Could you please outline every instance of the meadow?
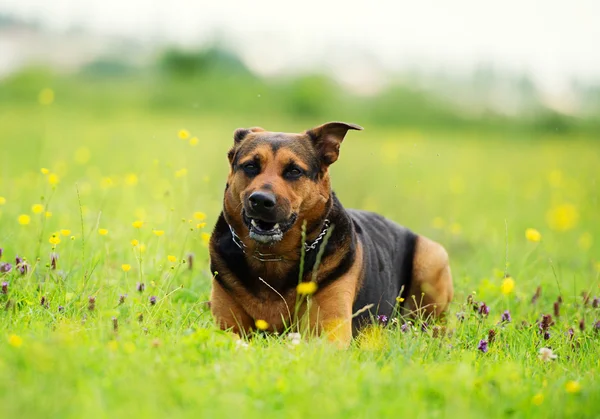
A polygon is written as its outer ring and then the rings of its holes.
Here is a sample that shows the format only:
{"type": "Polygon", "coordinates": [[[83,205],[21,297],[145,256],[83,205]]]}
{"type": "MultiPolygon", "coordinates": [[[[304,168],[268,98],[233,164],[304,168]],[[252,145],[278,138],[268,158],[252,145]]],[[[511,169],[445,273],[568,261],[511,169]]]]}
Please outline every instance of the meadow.
{"type": "Polygon", "coordinates": [[[214,327],[207,304],[210,287],[207,242],[220,208],[228,166],[226,156],[235,127],[260,125],[273,131],[299,131],[341,117],[333,113],[299,118],[266,112],[236,115],[190,109],[186,112],[138,108],[117,102],[89,108],[85,100],[66,101],[59,87],[29,84],[34,93],[17,101],[0,103],[0,278],[0,403],[3,417],[245,417],[539,417],[600,417],[600,280],[600,147],[596,137],[583,133],[517,131],[509,129],[389,127],[352,119],[366,130],[349,134],[342,146],[340,159],[331,169],[334,188],[345,206],[376,211],[443,244],[450,252],[456,296],[445,324],[391,318],[359,337],[348,351],[338,351],[322,339],[300,340],[259,334],[243,341],[214,327]]]}

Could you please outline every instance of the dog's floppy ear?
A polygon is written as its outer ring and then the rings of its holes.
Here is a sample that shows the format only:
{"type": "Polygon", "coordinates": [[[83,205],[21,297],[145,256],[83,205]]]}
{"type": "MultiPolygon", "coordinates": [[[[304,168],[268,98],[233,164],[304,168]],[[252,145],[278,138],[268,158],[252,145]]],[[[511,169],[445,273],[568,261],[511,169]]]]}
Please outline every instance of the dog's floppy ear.
{"type": "Polygon", "coordinates": [[[313,144],[320,154],[323,165],[328,166],[333,163],[338,159],[340,146],[348,130],[363,130],[361,126],[355,124],[340,122],[330,122],[311,129],[305,132],[310,138],[313,144]]]}
{"type": "Polygon", "coordinates": [[[239,128],[234,131],[233,135],[234,143],[233,147],[229,150],[228,154],[228,158],[231,164],[233,160],[237,148],[250,133],[255,132],[264,132],[265,130],[260,127],[254,127],[252,128],[239,128]]]}

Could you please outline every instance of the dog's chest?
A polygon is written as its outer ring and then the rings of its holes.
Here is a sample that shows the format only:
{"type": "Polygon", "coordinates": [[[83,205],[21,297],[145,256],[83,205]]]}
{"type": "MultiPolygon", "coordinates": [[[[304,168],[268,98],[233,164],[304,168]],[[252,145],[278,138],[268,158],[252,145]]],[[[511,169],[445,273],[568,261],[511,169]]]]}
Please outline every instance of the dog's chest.
{"type": "Polygon", "coordinates": [[[267,322],[272,330],[283,330],[285,326],[289,326],[295,309],[296,299],[296,293],[291,291],[281,296],[277,295],[274,291],[267,295],[262,295],[258,297],[249,295],[245,296],[240,301],[245,311],[255,320],[263,320],[267,322]]]}

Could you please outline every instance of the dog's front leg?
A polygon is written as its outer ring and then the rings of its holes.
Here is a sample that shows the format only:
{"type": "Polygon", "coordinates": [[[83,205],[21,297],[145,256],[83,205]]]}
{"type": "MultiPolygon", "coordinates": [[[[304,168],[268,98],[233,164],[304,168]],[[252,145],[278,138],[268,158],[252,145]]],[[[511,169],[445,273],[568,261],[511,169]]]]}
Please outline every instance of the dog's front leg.
{"type": "Polygon", "coordinates": [[[311,324],[319,334],[325,334],[329,340],[337,344],[338,348],[348,348],[352,340],[352,309],[361,275],[362,275],[362,245],[359,243],[354,264],[345,274],[323,289],[317,291],[313,298],[313,303],[310,308],[310,316],[311,324]]]}
{"type": "Polygon", "coordinates": [[[221,285],[217,281],[213,279],[212,283],[211,298],[211,311],[218,326],[223,330],[231,329],[236,335],[248,334],[252,329],[254,324],[251,317],[245,311],[221,285]]]}

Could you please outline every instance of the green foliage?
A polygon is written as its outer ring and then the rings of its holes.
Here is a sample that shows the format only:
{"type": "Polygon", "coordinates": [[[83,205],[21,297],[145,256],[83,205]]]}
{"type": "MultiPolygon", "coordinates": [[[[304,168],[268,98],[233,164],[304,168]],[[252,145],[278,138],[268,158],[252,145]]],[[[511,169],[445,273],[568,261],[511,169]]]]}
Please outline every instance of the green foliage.
{"type": "MultiPolygon", "coordinates": [[[[301,131],[322,122],[321,112],[340,120],[352,115],[352,104],[340,103],[341,119],[334,117],[335,105],[320,108],[309,97],[336,90],[324,80],[308,78],[294,89],[314,89],[301,109],[304,119],[289,110],[285,85],[263,90],[264,82],[231,82],[236,94],[199,81],[191,95],[179,81],[155,87],[149,74],[129,84],[122,80],[83,82],[32,72],[4,81],[0,109],[0,235],[1,261],[13,264],[11,272],[0,274],[0,283],[7,282],[6,294],[0,294],[0,401],[4,417],[299,417],[573,417],[595,417],[600,400],[598,365],[600,334],[593,327],[600,314],[591,301],[599,294],[600,214],[597,141],[580,133],[516,134],[468,125],[468,129],[418,129],[417,123],[409,129],[355,118],[368,129],[350,133],[342,146],[341,157],[331,168],[334,187],[345,206],[375,210],[447,246],[457,293],[446,323],[422,327],[418,321],[403,334],[401,323],[375,328],[354,342],[348,351],[338,351],[319,338],[294,345],[287,336],[253,336],[247,347],[234,336],[215,329],[207,306],[211,281],[206,240],[220,210],[233,128],[260,124],[271,130],[301,131]],[[552,313],[558,295],[564,300],[546,341],[539,330],[540,315],[552,313]],[[467,301],[468,296],[489,306],[491,314],[482,318],[467,301]],[[477,349],[480,339],[487,339],[491,328],[497,333],[486,354],[477,349]],[[174,102],[159,108],[149,100],[160,91],[174,102]],[[550,346],[558,359],[540,360],[539,349],[550,346]],[[31,267],[23,276],[14,265],[17,254],[31,267]],[[526,228],[538,229],[542,241],[527,241],[526,228]],[[505,271],[515,279],[514,289],[502,288],[505,271]],[[510,310],[512,323],[499,323],[503,311],[510,310]],[[579,392],[567,392],[569,381],[580,384],[579,392]],[[543,290],[536,303],[530,302],[538,286],[543,290]],[[39,91],[52,86],[53,100],[39,91]],[[583,291],[592,293],[586,305],[580,295],[583,291]],[[18,224],[20,215],[29,216],[29,224],[18,224]],[[52,253],[58,254],[56,270],[52,266],[52,253]],[[140,229],[132,225],[137,219],[144,222],[140,229]],[[188,101],[199,96],[197,108],[188,101]]],[[[419,119],[417,110],[404,109],[419,119]]]]}

